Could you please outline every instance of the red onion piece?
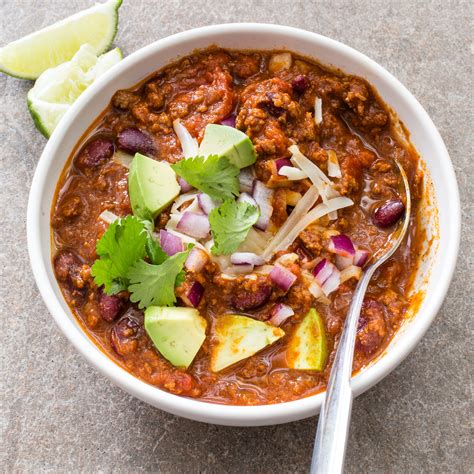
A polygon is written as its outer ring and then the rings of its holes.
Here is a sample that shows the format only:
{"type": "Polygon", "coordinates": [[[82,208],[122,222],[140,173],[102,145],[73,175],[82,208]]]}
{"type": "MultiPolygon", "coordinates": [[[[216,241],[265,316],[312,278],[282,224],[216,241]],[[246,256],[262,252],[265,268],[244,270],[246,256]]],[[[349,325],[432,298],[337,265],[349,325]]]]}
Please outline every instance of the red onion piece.
{"type": "Polygon", "coordinates": [[[198,239],[202,239],[209,236],[210,228],[208,217],[204,215],[197,214],[193,212],[185,211],[177,225],[177,229],[185,234],[198,239]]]}
{"type": "Polygon", "coordinates": [[[198,202],[199,206],[203,212],[207,215],[214,209],[217,205],[212,199],[210,196],[204,193],[200,193],[197,197],[198,202]]]}
{"type": "Polygon", "coordinates": [[[209,259],[208,255],[205,251],[196,247],[193,247],[188,256],[185,263],[185,267],[188,271],[195,272],[200,272],[204,268],[207,263],[209,259]]]}
{"type": "Polygon", "coordinates": [[[339,270],[342,270],[348,267],[353,264],[354,258],[352,257],[344,257],[340,255],[336,255],[336,265],[339,270]]]}
{"type": "Polygon", "coordinates": [[[177,236],[165,230],[161,229],[160,232],[160,243],[163,250],[167,255],[171,256],[184,250],[183,243],[181,239],[177,236]]]}
{"type": "Polygon", "coordinates": [[[237,200],[237,202],[246,202],[256,207],[257,207],[257,204],[254,198],[249,194],[245,192],[242,192],[237,200]]]}
{"type": "Polygon", "coordinates": [[[272,316],[269,321],[272,324],[276,326],[280,326],[284,321],[295,314],[292,308],[285,304],[279,303],[273,308],[272,316]]]}
{"type": "Polygon", "coordinates": [[[282,266],[276,265],[270,273],[270,277],[275,284],[283,291],[288,291],[292,285],[293,285],[297,278],[294,274],[282,266]]]}
{"type": "Polygon", "coordinates": [[[335,268],[333,264],[326,259],[322,259],[316,266],[313,270],[313,274],[317,282],[321,287],[330,276],[335,268]]]}
{"type": "Polygon", "coordinates": [[[265,260],[262,257],[251,252],[236,252],[231,255],[230,260],[232,264],[237,265],[248,265],[248,264],[256,266],[260,266],[265,264],[265,260]]]}
{"type": "Polygon", "coordinates": [[[290,159],[286,158],[280,158],[276,160],[275,159],[275,163],[277,174],[279,174],[279,170],[284,166],[293,167],[293,165],[290,159]]]}
{"type": "Polygon", "coordinates": [[[326,296],[327,296],[332,292],[338,289],[339,286],[341,282],[339,269],[338,271],[333,265],[333,271],[321,287],[326,296]]]}
{"type": "Polygon", "coordinates": [[[255,226],[262,230],[266,230],[269,224],[273,211],[272,200],[273,202],[273,191],[265,186],[261,181],[255,180],[252,194],[260,209],[260,216],[255,226]]]}
{"type": "Polygon", "coordinates": [[[369,257],[369,252],[365,250],[359,249],[357,249],[353,260],[354,265],[361,267],[362,267],[366,264],[369,257]]]}
{"type": "Polygon", "coordinates": [[[242,168],[240,172],[239,177],[240,191],[243,192],[251,193],[253,189],[253,185],[255,178],[252,165],[251,167],[242,168]]]}
{"type": "Polygon", "coordinates": [[[220,122],[221,125],[229,126],[235,128],[236,122],[236,116],[233,114],[231,114],[220,122]]]}
{"type": "Polygon", "coordinates": [[[188,192],[194,188],[185,180],[181,177],[178,177],[178,184],[180,185],[181,189],[182,192],[184,193],[188,192]]]}
{"type": "Polygon", "coordinates": [[[197,307],[201,301],[204,291],[203,286],[198,282],[194,282],[191,287],[186,294],[181,296],[181,298],[187,306],[192,307],[197,307]]]}
{"type": "Polygon", "coordinates": [[[335,236],[331,236],[328,249],[332,252],[345,257],[354,257],[355,253],[355,249],[353,244],[351,240],[346,234],[340,234],[335,236]]]}

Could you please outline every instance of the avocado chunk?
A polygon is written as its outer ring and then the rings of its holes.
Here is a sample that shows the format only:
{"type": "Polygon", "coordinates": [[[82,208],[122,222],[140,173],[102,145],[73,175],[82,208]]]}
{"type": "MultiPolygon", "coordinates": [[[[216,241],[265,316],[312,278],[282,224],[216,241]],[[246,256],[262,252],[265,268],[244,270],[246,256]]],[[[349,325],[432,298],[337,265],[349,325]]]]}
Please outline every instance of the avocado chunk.
{"type": "Polygon", "coordinates": [[[318,312],[313,307],[307,314],[293,333],[287,346],[286,359],[288,366],[293,369],[322,371],[325,366],[327,358],[327,344],[324,323],[318,312]]]}
{"type": "Polygon", "coordinates": [[[251,356],[281,338],[285,333],[282,329],[246,316],[227,314],[218,318],[215,328],[215,332],[216,342],[211,352],[211,371],[217,372],[239,361],[251,356]]]}
{"type": "Polygon", "coordinates": [[[244,168],[256,162],[256,153],[253,145],[249,137],[244,133],[235,128],[227,126],[214,124],[210,124],[206,126],[204,136],[199,148],[199,154],[206,157],[212,155],[224,156],[228,158],[230,162],[239,168],[244,168]]]}
{"type": "Polygon", "coordinates": [[[205,339],[206,335],[206,320],[200,316],[198,311],[194,308],[176,307],[163,307],[151,306],[146,309],[145,314],[145,329],[147,333],[160,353],[174,366],[188,368],[194,359],[205,339]]]}
{"type": "Polygon", "coordinates": [[[180,192],[180,187],[177,181],[175,172],[171,168],[168,163],[156,161],[141,154],[136,153],[130,165],[128,180],[128,186],[130,201],[134,215],[143,219],[152,220],[178,196],[180,192]]]}

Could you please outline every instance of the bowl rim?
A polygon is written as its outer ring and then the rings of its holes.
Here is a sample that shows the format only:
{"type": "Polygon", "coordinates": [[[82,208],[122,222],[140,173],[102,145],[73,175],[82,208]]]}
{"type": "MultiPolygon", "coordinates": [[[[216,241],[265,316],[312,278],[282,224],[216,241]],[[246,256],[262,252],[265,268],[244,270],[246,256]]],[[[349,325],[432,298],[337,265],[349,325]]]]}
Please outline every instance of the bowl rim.
{"type": "Polygon", "coordinates": [[[369,57],[342,43],[319,34],[293,27],[258,23],[232,23],[206,26],[185,31],[158,40],[132,53],[93,83],[77,100],[63,118],[45,146],[34,175],[29,196],[27,215],[27,235],[29,256],[34,276],[41,295],[49,311],[60,328],[72,344],[86,359],[93,366],[127,392],[146,402],[171,413],[199,421],[218,424],[249,426],[275,424],[298,420],[319,413],[325,392],[297,400],[276,404],[252,406],[224,405],[201,401],[174,395],[140,380],[118,365],[97,347],[88,336],[89,344],[82,343],[84,332],[77,321],[73,322],[64,310],[56,296],[45,265],[40,241],[41,223],[45,217],[41,212],[41,200],[52,164],[57,158],[56,154],[60,144],[77,115],[109,81],[146,57],[162,49],[178,45],[182,42],[209,36],[233,33],[250,34],[254,32],[308,39],[325,48],[339,51],[346,54],[397,89],[416,115],[419,122],[423,123],[443,159],[440,164],[443,168],[446,186],[450,191],[455,204],[448,215],[450,230],[448,237],[449,245],[443,249],[447,257],[443,265],[443,273],[439,279],[436,295],[427,302],[422,317],[415,317],[411,324],[417,326],[408,334],[403,334],[403,340],[367,369],[353,377],[352,385],[355,396],[367,390],[398,366],[413,349],[423,336],[433,321],[447,293],[455,268],[460,242],[460,204],[458,188],[451,160],[441,136],[425,110],[410,92],[388,71],[369,57]]]}

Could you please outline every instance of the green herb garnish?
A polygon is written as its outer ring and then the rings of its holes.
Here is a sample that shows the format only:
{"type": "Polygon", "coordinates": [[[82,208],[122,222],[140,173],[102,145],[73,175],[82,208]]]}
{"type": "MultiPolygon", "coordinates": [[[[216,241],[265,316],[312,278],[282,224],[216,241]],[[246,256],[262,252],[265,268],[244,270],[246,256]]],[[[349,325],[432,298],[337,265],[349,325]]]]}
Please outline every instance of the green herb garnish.
{"type": "Polygon", "coordinates": [[[239,202],[232,200],[227,200],[220,206],[211,211],[209,218],[214,244],[211,250],[214,255],[227,255],[236,251],[238,247],[246,238],[250,229],[259,219],[259,211],[257,207],[245,202],[239,202]]]}

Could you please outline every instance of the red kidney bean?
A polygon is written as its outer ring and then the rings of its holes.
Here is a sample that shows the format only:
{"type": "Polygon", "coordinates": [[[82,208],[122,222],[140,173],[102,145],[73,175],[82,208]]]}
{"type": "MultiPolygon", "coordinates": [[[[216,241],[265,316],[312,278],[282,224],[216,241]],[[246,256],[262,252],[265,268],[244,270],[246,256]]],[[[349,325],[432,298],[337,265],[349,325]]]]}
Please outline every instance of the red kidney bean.
{"type": "Polygon", "coordinates": [[[258,308],[265,304],[269,299],[271,295],[272,291],[272,287],[269,283],[265,283],[256,288],[254,291],[243,289],[238,289],[233,296],[232,301],[232,305],[236,308],[240,310],[249,310],[258,308]]]}
{"type": "Polygon", "coordinates": [[[293,91],[298,94],[302,94],[306,91],[310,84],[310,82],[307,76],[303,75],[297,75],[293,80],[291,84],[293,91]]]}
{"type": "Polygon", "coordinates": [[[274,97],[274,93],[270,92],[266,92],[266,96],[267,100],[261,101],[261,105],[269,114],[273,116],[278,117],[285,113],[285,109],[279,106],[276,106],[273,101],[274,97]]]}
{"type": "Polygon", "coordinates": [[[76,161],[76,165],[80,168],[92,168],[103,164],[110,158],[111,158],[114,152],[114,147],[113,142],[104,138],[99,138],[86,145],[79,155],[76,161]]]}
{"type": "Polygon", "coordinates": [[[126,355],[136,351],[138,347],[138,339],[142,333],[141,329],[143,324],[143,317],[133,308],[128,311],[125,314],[113,327],[110,334],[110,339],[111,345],[117,354],[122,355],[126,355]]]}
{"type": "Polygon", "coordinates": [[[128,128],[123,130],[118,134],[117,139],[117,143],[119,148],[131,154],[140,153],[149,156],[153,156],[155,153],[155,148],[154,143],[151,137],[139,130],[134,128],[128,128]]]}
{"type": "Polygon", "coordinates": [[[79,259],[76,255],[69,251],[62,251],[56,255],[54,259],[54,267],[57,278],[61,281],[66,281],[70,279],[79,273],[82,265],[79,259]]]}
{"type": "Polygon", "coordinates": [[[113,322],[118,316],[123,306],[122,300],[118,296],[114,295],[111,296],[101,292],[99,299],[99,306],[100,314],[103,319],[108,322],[113,322]]]}
{"type": "Polygon", "coordinates": [[[394,199],[387,201],[378,207],[377,207],[373,213],[372,221],[376,226],[384,228],[384,227],[388,227],[396,223],[403,215],[405,211],[405,207],[403,203],[400,199],[394,199]]]}

